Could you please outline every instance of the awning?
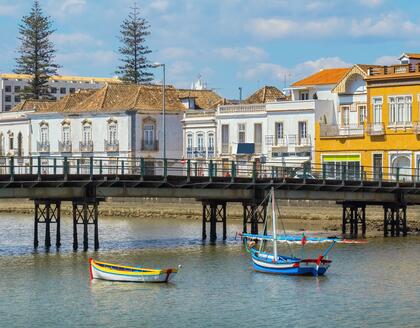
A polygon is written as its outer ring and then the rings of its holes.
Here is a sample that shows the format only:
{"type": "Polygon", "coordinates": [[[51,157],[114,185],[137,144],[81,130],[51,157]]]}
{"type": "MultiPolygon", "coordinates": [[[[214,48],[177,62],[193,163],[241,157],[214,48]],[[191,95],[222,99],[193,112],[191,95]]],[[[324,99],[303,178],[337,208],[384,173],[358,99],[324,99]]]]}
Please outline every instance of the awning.
{"type": "Polygon", "coordinates": [[[238,143],[237,148],[237,155],[246,154],[248,155],[256,153],[255,152],[255,144],[253,143],[238,143]]]}
{"type": "Polygon", "coordinates": [[[341,154],[339,155],[322,155],[322,159],[324,163],[329,162],[352,162],[357,161],[355,162],[360,162],[361,158],[360,154],[341,154]]]}

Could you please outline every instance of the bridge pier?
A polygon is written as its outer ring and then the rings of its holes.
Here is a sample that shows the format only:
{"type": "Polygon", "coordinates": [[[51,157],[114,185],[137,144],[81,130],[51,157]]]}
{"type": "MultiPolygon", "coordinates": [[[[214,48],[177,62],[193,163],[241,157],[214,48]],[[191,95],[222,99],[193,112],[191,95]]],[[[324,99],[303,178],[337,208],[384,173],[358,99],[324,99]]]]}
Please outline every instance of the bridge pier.
{"type": "Polygon", "coordinates": [[[61,201],[57,200],[34,200],[35,207],[34,224],[34,246],[36,249],[39,245],[38,234],[38,224],[42,223],[45,224],[45,247],[47,248],[51,247],[51,224],[54,223],[56,224],[56,246],[58,249],[61,245],[61,235],[60,231],[61,225],[60,223],[61,219],[61,201]]]}
{"type": "Polygon", "coordinates": [[[357,238],[359,231],[359,224],[361,225],[362,237],[365,237],[366,233],[366,204],[360,203],[348,203],[344,202],[342,205],[343,209],[342,216],[342,234],[346,236],[347,230],[347,225],[349,225],[349,234],[351,238],[357,238]]]}
{"type": "Polygon", "coordinates": [[[390,237],[399,236],[401,232],[403,236],[407,236],[406,212],[407,206],[398,204],[392,205],[387,204],[383,206],[384,210],[384,237],[392,236],[390,237]]]}
{"type": "Polygon", "coordinates": [[[202,204],[203,208],[202,215],[202,238],[204,241],[207,237],[206,228],[207,223],[210,223],[210,242],[214,243],[217,238],[217,231],[216,227],[218,222],[221,222],[223,227],[223,240],[226,240],[227,236],[226,227],[226,201],[215,201],[203,201],[202,204]]]}
{"type": "Polygon", "coordinates": [[[98,207],[99,203],[96,199],[95,201],[73,201],[73,249],[75,252],[78,248],[78,232],[77,225],[83,225],[83,250],[86,251],[88,250],[88,225],[94,225],[94,248],[95,250],[99,249],[98,222],[98,207]]]}
{"type": "Polygon", "coordinates": [[[247,228],[248,222],[251,226],[251,234],[258,234],[258,225],[260,224],[264,225],[267,212],[267,203],[262,204],[252,203],[243,203],[243,233],[247,233],[247,228]]]}

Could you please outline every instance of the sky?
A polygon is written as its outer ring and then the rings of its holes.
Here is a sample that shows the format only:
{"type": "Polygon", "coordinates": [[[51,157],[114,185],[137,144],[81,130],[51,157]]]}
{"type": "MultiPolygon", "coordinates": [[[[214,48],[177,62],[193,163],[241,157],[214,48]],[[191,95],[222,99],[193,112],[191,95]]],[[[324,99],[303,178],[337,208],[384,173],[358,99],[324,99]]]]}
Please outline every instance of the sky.
{"type": "MultiPolygon", "coordinates": [[[[238,88],[242,87],[245,97],[264,85],[273,85],[281,88],[323,68],[349,66],[355,63],[389,65],[397,62],[398,57],[404,52],[420,52],[420,1],[416,0],[179,0],[136,0],[140,13],[151,25],[147,43],[152,52],[149,56],[149,61],[165,63],[167,83],[187,89],[200,76],[209,87],[226,98],[239,98],[238,88]]],[[[110,77],[114,75],[119,62],[118,48],[119,44],[118,36],[122,20],[127,16],[135,0],[39,0],[43,9],[52,19],[56,30],[53,39],[57,52],[56,61],[61,67],[59,74],[68,75],[110,77]]],[[[14,69],[18,38],[18,25],[22,16],[28,13],[33,0],[0,0],[0,72],[10,72],[14,69]]],[[[157,68],[154,72],[157,84],[162,81],[162,70],[157,68]]]]}

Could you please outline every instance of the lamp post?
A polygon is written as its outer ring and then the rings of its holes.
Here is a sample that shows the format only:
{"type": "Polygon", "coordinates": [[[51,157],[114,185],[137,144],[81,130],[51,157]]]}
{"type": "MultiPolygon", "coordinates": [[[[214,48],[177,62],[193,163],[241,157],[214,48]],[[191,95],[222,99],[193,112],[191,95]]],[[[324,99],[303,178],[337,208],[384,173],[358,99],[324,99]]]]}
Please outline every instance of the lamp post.
{"type": "Polygon", "coordinates": [[[163,106],[163,111],[162,113],[163,117],[163,158],[166,159],[166,116],[165,118],[166,110],[166,99],[165,95],[166,85],[165,87],[166,80],[165,82],[166,76],[166,67],[164,63],[155,63],[151,66],[155,68],[160,67],[162,67],[163,71],[163,83],[162,87],[163,91],[163,100],[162,98],[163,106]]]}

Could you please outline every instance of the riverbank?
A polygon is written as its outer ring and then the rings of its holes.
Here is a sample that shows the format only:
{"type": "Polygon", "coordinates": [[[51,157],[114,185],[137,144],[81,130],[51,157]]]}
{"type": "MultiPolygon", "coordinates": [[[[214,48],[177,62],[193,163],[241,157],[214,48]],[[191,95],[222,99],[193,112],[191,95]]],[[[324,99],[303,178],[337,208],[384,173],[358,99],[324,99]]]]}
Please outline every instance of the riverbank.
{"type": "MultiPolygon", "coordinates": [[[[136,199],[123,201],[111,200],[100,204],[99,211],[99,216],[130,218],[160,218],[201,220],[202,210],[201,203],[190,200],[182,200],[174,199],[163,201],[159,201],[155,199],[136,199]]],[[[341,228],[341,218],[342,210],[340,206],[332,203],[324,202],[282,202],[280,205],[282,217],[288,230],[300,230],[323,231],[340,232],[341,228]]],[[[34,214],[34,209],[33,202],[26,200],[2,200],[0,203],[0,213],[34,214]]],[[[380,234],[383,228],[383,209],[379,206],[372,206],[366,208],[367,226],[367,232],[370,234],[380,234]]],[[[407,210],[407,214],[409,231],[414,232],[420,232],[420,213],[413,206],[407,210]]],[[[227,210],[228,220],[242,220],[243,210],[241,205],[232,203],[228,205],[227,210]]],[[[64,203],[61,209],[62,215],[68,216],[72,216],[72,208],[70,203],[64,203]]]]}

